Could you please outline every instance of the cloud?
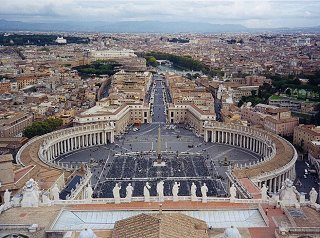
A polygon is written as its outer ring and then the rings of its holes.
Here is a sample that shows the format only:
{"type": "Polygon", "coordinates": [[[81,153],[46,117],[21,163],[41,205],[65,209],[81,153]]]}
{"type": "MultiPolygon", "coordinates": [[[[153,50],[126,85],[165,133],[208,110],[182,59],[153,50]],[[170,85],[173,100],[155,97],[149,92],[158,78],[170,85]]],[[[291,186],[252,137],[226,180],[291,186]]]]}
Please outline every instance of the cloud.
{"type": "Polygon", "coordinates": [[[0,18],[12,20],[45,21],[63,21],[67,20],[82,21],[116,21],[139,20],[176,21],[204,22],[215,23],[237,23],[252,27],[257,27],[272,26],[276,27],[283,26],[310,26],[317,25],[320,19],[320,1],[316,0],[306,0],[302,1],[292,0],[288,1],[264,0],[46,0],[36,1],[14,0],[1,0],[0,18]]]}

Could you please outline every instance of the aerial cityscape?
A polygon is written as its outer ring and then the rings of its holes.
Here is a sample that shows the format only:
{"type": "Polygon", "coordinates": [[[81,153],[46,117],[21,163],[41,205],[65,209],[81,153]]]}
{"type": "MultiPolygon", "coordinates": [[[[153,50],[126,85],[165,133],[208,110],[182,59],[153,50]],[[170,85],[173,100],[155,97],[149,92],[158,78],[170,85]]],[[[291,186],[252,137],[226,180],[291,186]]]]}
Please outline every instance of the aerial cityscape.
{"type": "Polygon", "coordinates": [[[82,0],[27,2],[19,0],[3,1],[0,10],[0,238],[262,238],[320,238],[320,2],[314,0],[302,1],[238,0],[183,0],[179,1],[111,0],[86,1],[82,0]]]}

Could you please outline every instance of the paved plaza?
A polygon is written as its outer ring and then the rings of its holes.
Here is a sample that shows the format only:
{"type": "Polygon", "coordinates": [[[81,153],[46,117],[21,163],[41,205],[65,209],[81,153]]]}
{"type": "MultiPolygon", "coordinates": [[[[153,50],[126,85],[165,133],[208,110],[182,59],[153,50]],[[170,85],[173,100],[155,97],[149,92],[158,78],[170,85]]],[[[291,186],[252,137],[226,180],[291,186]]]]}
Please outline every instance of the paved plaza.
{"type": "Polygon", "coordinates": [[[167,100],[170,100],[170,93],[161,77],[157,75],[153,80],[149,91],[146,97],[152,106],[152,123],[139,126],[129,126],[126,133],[115,138],[115,143],[88,148],[65,155],[58,159],[60,163],[68,163],[75,164],[86,163],[90,165],[93,174],[92,179],[92,183],[95,197],[113,197],[112,190],[117,182],[121,187],[120,193],[121,197],[125,197],[126,187],[129,182],[134,187],[133,196],[143,196],[143,187],[147,181],[151,185],[150,196],[156,196],[156,185],[160,180],[164,181],[164,196],[171,196],[172,186],[174,182],[180,182],[179,196],[189,196],[192,183],[193,181],[197,187],[197,195],[201,197],[200,188],[205,182],[208,189],[208,196],[226,196],[227,192],[226,188],[227,180],[225,173],[229,165],[238,164],[245,165],[261,159],[260,156],[250,151],[227,145],[210,143],[205,143],[202,137],[197,137],[186,125],[180,124],[175,125],[171,124],[166,124],[166,106],[167,100]],[[154,167],[153,164],[157,157],[156,153],[158,142],[158,130],[159,126],[161,134],[161,152],[163,160],[167,163],[165,167],[154,167]]]}
{"type": "Polygon", "coordinates": [[[120,193],[123,198],[125,195],[125,188],[130,181],[135,190],[133,196],[142,196],[145,182],[150,182],[151,188],[150,192],[152,197],[156,195],[155,185],[157,181],[164,180],[165,184],[165,195],[171,195],[171,187],[174,181],[180,182],[181,184],[179,195],[189,195],[191,183],[195,182],[199,191],[202,184],[206,182],[209,189],[208,196],[223,196],[227,193],[225,189],[227,180],[225,174],[228,167],[224,164],[225,159],[232,164],[243,164],[259,160],[259,156],[249,151],[227,145],[210,143],[205,143],[202,138],[197,137],[183,125],[176,125],[174,129],[170,126],[161,123],[143,124],[138,131],[133,131],[131,127],[126,134],[116,139],[114,144],[93,147],[78,151],[64,156],[59,159],[60,163],[89,163],[92,167],[93,176],[92,183],[94,188],[95,196],[100,197],[112,197],[112,190],[116,182],[120,182],[122,188],[120,193]],[[153,167],[153,163],[156,159],[157,137],[159,124],[161,129],[161,146],[162,156],[166,162],[166,167],[160,168],[153,167]]]}

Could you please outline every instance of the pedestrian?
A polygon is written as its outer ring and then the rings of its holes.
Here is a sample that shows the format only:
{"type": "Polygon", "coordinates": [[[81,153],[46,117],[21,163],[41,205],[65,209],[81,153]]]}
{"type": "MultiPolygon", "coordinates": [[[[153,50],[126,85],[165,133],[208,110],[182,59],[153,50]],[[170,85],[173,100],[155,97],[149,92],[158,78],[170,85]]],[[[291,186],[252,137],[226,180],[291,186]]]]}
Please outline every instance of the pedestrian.
{"type": "Polygon", "coordinates": [[[266,212],[265,212],[267,216],[268,214],[268,208],[266,208],[266,212]]]}

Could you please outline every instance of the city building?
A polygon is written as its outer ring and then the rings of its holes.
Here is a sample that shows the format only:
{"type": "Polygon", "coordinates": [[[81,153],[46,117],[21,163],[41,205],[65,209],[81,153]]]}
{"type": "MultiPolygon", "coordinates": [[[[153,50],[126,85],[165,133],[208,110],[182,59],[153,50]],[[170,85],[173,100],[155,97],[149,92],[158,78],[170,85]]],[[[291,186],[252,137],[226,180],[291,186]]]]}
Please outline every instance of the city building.
{"type": "Polygon", "coordinates": [[[11,84],[10,80],[8,80],[2,79],[0,82],[0,94],[9,93],[11,92],[11,84]]]}
{"type": "Polygon", "coordinates": [[[301,100],[297,100],[297,99],[285,96],[280,96],[274,95],[269,98],[269,105],[283,108],[287,108],[291,110],[291,111],[295,111],[299,112],[308,113],[316,111],[317,107],[320,104],[317,102],[305,101],[301,100]]]}
{"type": "Polygon", "coordinates": [[[16,78],[17,83],[18,87],[18,89],[22,89],[28,86],[31,86],[36,84],[37,82],[37,78],[34,76],[20,76],[16,78]]]}
{"type": "Polygon", "coordinates": [[[203,135],[204,131],[203,127],[205,123],[215,121],[214,100],[211,93],[207,92],[205,88],[197,86],[194,82],[181,76],[166,74],[166,82],[171,96],[172,102],[168,104],[168,112],[167,117],[169,123],[184,123],[188,125],[198,134],[203,135]]]}
{"type": "Polygon", "coordinates": [[[75,125],[80,125],[94,123],[99,123],[103,122],[107,123],[112,122],[115,126],[115,133],[118,134],[123,133],[126,129],[128,125],[133,124],[139,125],[143,123],[151,123],[150,104],[145,99],[146,94],[151,84],[152,74],[148,72],[141,73],[121,71],[112,76],[108,97],[104,98],[97,102],[95,106],[81,113],[75,117],[74,122],[75,125]]]}
{"type": "Polygon", "coordinates": [[[31,125],[33,121],[33,115],[28,114],[24,113],[12,113],[14,114],[9,114],[2,115],[1,119],[0,120],[0,137],[14,137],[21,136],[23,131],[26,127],[31,125]]]}
{"type": "Polygon", "coordinates": [[[311,164],[315,166],[316,171],[308,171],[311,172],[315,172],[317,173],[319,178],[320,178],[320,141],[309,141],[308,144],[308,159],[311,164]]]}
{"type": "Polygon", "coordinates": [[[307,152],[310,150],[310,146],[311,146],[310,142],[315,141],[320,141],[320,128],[319,126],[311,125],[303,125],[303,124],[294,128],[293,144],[300,147],[306,152],[307,152]]]}
{"type": "Polygon", "coordinates": [[[62,37],[57,37],[57,39],[55,41],[56,43],[61,44],[66,44],[67,42],[67,40],[62,37]]]}
{"type": "Polygon", "coordinates": [[[294,128],[299,125],[299,119],[292,116],[290,110],[285,108],[281,108],[264,104],[258,104],[254,107],[250,106],[243,106],[241,109],[241,119],[248,121],[252,125],[260,125],[266,130],[282,136],[293,136],[294,128]]]}
{"type": "Polygon", "coordinates": [[[95,59],[111,59],[124,58],[137,57],[134,52],[133,50],[125,49],[118,50],[116,49],[111,49],[109,50],[94,50],[90,51],[90,55],[95,59]]]}

